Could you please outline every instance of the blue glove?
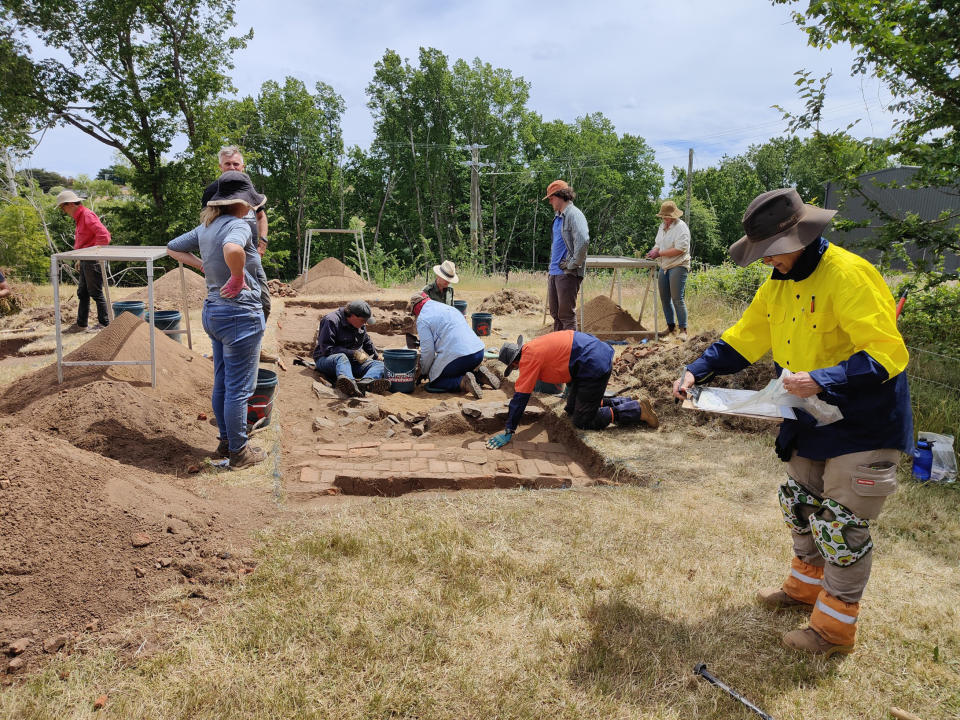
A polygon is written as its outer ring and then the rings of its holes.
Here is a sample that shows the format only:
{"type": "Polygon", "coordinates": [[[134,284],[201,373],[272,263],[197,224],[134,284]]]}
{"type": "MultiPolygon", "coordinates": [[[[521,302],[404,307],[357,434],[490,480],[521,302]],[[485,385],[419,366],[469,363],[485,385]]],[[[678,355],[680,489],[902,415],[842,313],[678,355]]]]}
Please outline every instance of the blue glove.
{"type": "Polygon", "coordinates": [[[496,435],[490,438],[487,443],[487,447],[493,449],[501,448],[507,444],[512,440],[512,433],[508,432],[504,432],[496,435]]]}

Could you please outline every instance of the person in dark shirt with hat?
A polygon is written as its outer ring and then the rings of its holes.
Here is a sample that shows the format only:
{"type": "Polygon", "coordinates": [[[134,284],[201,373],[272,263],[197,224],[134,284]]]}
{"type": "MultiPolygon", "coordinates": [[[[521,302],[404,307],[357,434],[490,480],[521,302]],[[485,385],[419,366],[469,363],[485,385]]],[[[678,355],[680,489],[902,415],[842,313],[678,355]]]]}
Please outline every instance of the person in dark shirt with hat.
{"type": "Polygon", "coordinates": [[[454,296],[454,290],[452,286],[460,281],[457,273],[455,264],[451,260],[447,260],[432,268],[436,276],[434,281],[423,288],[422,292],[426,293],[429,299],[449,305],[453,306],[454,296]]]}
{"type": "Polygon", "coordinates": [[[359,396],[366,392],[383,393],[389,391],[390,383],[384,378],[385,368],[375,347],[364,326],[370,321],[372,313],[368,303],[358,299],[335,311],[324,316],[319,325],[313,357],[317,371],[333,382],[340,391],[349,396],[359,396]]]}
{"type": "Polygon", "coordinates": [[[565,413],[572,417],[572,424],[577,428],[600,430],[614,422],[623,426],[644,422],[652,428],[658,427],[658,420],[648,400],[638,401],[623,397],[603,398],[610,377],[614,352],[611,346],[591,335],[571,330],[548,333],[525,344],[521,335],[515,343],[504,343],[498,359],[505,365],[504,378],[515,368],[520,368],[504,432],[494,436],[487,443],[489,448],[499,448],[510,442],[538,380],[551,384],[569,383],[565,413]]]}

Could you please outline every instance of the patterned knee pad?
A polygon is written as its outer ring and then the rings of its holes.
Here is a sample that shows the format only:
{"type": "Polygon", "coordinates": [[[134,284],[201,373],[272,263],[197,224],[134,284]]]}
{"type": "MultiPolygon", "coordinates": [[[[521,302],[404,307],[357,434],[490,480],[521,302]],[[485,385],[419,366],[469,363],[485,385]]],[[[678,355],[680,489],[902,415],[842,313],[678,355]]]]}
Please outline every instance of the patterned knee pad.
{"type": "Polygon", "coordinates": [[[793,478],[788,476],[787,482],[779,487],[778,494],[780,505],[787,526],[795,533],[804,534],[811,532],[808,520],[797,511],[803,508],[810,509],[808,514],[812,519],[812,515],[821,509],[821,499],[798,484],[793,478]]]}
{"type": "Polygon", "coordinates": [[[827,562],[833,565],[843,567],[852,565],[871,551],[873,547],[872,539],[868,536],[866,541],[858,547],[853,547],[848,543],[844,533],[849,528],[858,528],[869,529],[869,521],[861,519],[843,505],[829,498],[825,498],[819,511],[809,518],[814,543],[817,549],[827,562]],[[833,519],[825,518],[832,515],[833,519]]]}

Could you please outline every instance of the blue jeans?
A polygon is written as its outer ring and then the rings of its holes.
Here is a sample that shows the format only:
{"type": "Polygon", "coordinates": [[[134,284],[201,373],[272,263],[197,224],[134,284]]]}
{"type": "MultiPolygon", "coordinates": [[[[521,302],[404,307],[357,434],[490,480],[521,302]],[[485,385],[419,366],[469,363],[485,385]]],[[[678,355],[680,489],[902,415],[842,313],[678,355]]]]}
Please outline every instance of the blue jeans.
{"type": "Polygon", "coordinates": [[[430,391],[441,391],[452,392],[459,391],[462,379],[466,373],[471,371],[481,364],[484,356],[484,351],[480,350],[473,354],[460,357],[448,363],[442,370],[440,375],[435,379],[427,384],[426,389],[430,391]]]}
{"type": "Polygon", "coordinates": [[[230,452],[237,452],[243,449],[247,442],[247,403],[256,385],[260,348],[265,326],[262,311],[234,306],[204,303],[202,315],[202,325],[213,343],[214,383],[212,398],[213,411],[217,420],[221,441],[227,438],[230,452]]]}
{"type": "Polygon", "coordinates": [[[364,364],[356,363],[345,354],[337,353],[332,355],[315,360],[316,370],[322,374],[329,380],[335,383],[337,378],[342,375],[355,379],[376,379],[383,378],[385,373],[384,363],[379,360],[368,359],[364,364]]]}
{"type": "Polygon", "coordinates": [[[668,270],[660,269],[658,275],[658,286],[662,306],[667,325],[674,325],[674,310],[676,310],[676,324],[683,328],[687,328],[687,312],[684,299],[686,282],[689,271],[686,267],[675,267],[668,270]]]}

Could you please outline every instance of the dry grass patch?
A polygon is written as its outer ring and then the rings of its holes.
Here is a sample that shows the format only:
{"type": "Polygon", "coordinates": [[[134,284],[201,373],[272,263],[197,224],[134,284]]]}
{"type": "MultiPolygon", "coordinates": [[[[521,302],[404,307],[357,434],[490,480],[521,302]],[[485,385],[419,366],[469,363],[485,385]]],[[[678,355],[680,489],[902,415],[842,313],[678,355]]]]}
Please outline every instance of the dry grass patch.
{"type": "Polygon", "coordinates": [[[61,681],[53,669],[0,696],[0,715],[18,717],[82,716],[101,692],[110,694],[104,717],[465,718],[714,718],[747,717],[727,698],[690,674],[700,660],[778,719],[806,719],[819,711],[833,718],[883,717],[890,704],[905,706],[927,719],[955,717],[960,707],[956,597],[960,578],[955,562],[958,494],[911,487],[892,501],[890,513],[877,526],[879,553],[864,608],[859,651],[844,661],[822,661],[798,656],[780,646],[780,634],[805,622],[801,613],[772,614],[752,604],[755,587],[780,581],[789,558],[788,540],[773,495],[782,475],[776,464],[760,462],[751,474],[740,464],[698,476],[698,482],[572,491],[517,491],[415,496],[358,504],[265,536],[256,572],[201,624],[183,623],[167,648],[135,664],[121,664],[107,651],[68,659],[55,667],[70,670],[69,681],[61,681]],[[919,542],[905,535],[908,515],[953,512],[919,542]]]}

